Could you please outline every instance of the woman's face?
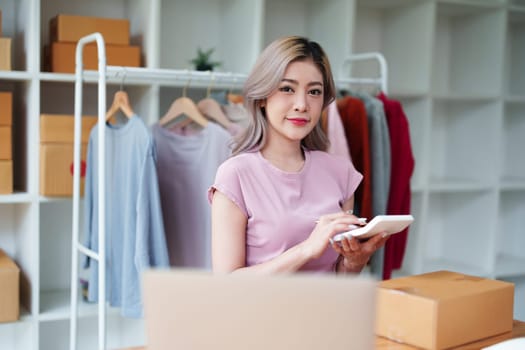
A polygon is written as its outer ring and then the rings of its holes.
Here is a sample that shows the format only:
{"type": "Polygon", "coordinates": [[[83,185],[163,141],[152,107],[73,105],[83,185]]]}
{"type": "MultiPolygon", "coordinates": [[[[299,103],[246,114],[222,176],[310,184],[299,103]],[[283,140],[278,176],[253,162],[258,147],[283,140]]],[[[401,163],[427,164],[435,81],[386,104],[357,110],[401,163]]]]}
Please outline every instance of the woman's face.
{"type": "Polygon", "coordinates": [[[323,77],[320,71],[311,60],[304,60],[291,62],[286,69],[282,79],[278,87],[266,100],[265,106],[267,119],[269,127],[269,140],[278,138],[282,141],[288,141],[299,142],[311,132],[320,119],[323,103],[324,86],[323,85],[323,77]]]}

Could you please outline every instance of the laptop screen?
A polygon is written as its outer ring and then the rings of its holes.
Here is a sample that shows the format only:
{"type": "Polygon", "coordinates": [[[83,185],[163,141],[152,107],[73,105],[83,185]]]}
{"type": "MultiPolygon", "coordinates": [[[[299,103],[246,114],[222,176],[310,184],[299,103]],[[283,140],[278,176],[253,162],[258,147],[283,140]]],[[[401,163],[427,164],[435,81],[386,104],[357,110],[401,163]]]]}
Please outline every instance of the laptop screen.
{"type": "Polygon", "coordinates": [[[375,342],[374,329],[375,313],[376,281],[363,277],[305,275],[301,274],[270,276],[248,275],[215,275],[210,272],[172,269],[172,270],[147,270],[143,276],[146,334],[148,350],[179,349],[226,349],[231,350],[244,349],[307,349],[317,350],[358,349],[373,349],[375,342]]]}

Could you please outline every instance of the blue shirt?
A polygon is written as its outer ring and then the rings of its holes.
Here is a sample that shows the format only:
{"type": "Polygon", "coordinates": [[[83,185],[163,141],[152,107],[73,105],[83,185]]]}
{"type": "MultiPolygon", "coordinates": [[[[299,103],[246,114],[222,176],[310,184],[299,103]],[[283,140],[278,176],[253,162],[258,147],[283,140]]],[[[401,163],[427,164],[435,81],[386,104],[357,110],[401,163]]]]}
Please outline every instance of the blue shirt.
{"type": "MultiPolygon", "coordinates": [[[[141,286],[140,282],[142,270],[147,267],[168,267],[169,263],[162,216],[155,163],[156,159],[154,143],[148,128],[138,116],[134,115],[123,125],[117,126],[105,124],[106,145],[105,158],[106,167],[105,176],[106,187],[105,208],[106,263],[106,298],[111,306],[120,307],[122,315],[126,317],[142,317],[141,286]]],[[[88,147],[87,162],[87,172],[85,182],[85,244],[89,248],[97,252],[99,239],[98,230],[98,128],[97,124],[91,131],[88,147]]],[[[88,301],[98,301],[98,263],[87,258],[85,264],[90,270],[88,301]]]]}

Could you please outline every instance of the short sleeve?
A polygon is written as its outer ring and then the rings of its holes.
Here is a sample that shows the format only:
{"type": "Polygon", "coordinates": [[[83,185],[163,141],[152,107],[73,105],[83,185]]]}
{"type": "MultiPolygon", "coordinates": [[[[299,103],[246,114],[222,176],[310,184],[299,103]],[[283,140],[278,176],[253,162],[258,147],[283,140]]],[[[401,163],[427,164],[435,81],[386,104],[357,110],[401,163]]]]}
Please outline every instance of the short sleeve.
{"type": "Polygon", "coordinates": [[[214,192],[218,191],[222,193],[240,208],[243,213],[248,216],[247,210],[242,189],[241,177],[239,169],[235,165],[234,158],[231,158],[220,165],[217,171],[214,183],[207,191],[208,201],[211,205],[214,192]]]}
{"type": "Polygon", "coordinates": [[[346,200],[352,197],[357,189],[363,178],[363,176],[360,172],[356,170],[352,162],[350,161],[348,162],[347,179],[347,183],[345,197],[346,200]]]}

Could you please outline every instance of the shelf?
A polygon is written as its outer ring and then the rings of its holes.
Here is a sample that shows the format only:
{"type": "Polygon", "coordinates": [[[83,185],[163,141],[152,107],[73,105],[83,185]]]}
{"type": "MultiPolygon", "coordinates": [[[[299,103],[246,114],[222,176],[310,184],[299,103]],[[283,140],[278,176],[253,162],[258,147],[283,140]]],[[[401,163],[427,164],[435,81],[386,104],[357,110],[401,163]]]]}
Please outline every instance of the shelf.
{"type": "Polygon", "coordinates": [[[501,181],[500,188],[502,191],[524,191],[525,189],[525,177],[519,177],[505,176],[499,181],[501,181]]]}
{"type": "Polygon", "coordinates": [[[525,1],[523,0],[508,0],[508,7],[511,12],[521,12],[525,14],[525,1]]]}
{"type": "Polygon", "coordinates": [[[462,192],[466,193],[479,192],[483,192],[492,190],[495,187],[489,183],[471,179],[467,178],[451,177],[444,178],[438,178],[440,179],[433,178],[429,179],[428,189],[432,193],[453,193],[462,192]]]}
{"type": "Polygon", "coordinates": [[[498,255],[496,260],[495,271],[496,278],[509,277],[525,277],[525,256],[518,257],[507,255],[498,255]]]}
{"type": "Polygon", "coordinates": [[[504,101],[509,104],[512,104],[521,105],[525,106],[525,96],[521,96],[515,95],[514,96],[510,96],[506,97],[504,101]]]}
{"type": "Polygon", "coordinates": [[[31,203],[33,199],[33,196],[29,194],[24,192],[19,192],[21,193],[16,193],[10,194],[0,195],[0,204],[8,204],[27,203],[31,203]]]}
{"type": "MultiPolygon", "coordinates": [[[[432,33],[434,20],[433,5],[430,1],[404,1],[397,7],[391,7],[396,1],[377,1],[370,3],[366,1],[358,1],[357,6],[358,14],[355,19],[353,52],[382,52],[389,66],[388,79],[388,88],[389,94],[402,95],[406,92],[417,95],[429,93],[430,79],[432,44],[432,33]],[[400,37],[412,47],[418,49],[408,49],[399,43],[398,39],[400,37]]],[[[377,72],[377,68],[372,62],[353,63],[351,75],[357,77],[370,76],[377,72]]]]}
{"type": "Polygon", "coordinates": [[[265,47],[274,40],[285,35],[294,35],[305,36],[321,44],[329,57],[332,70],[335,76],[339,76],[343,67],[344,57],[352,52],[352,20],[354,12],[352,1],[340,0],[310,1],[296,0],[268,0],[263,2],[262,35],[262,43],[261,48],[265,47]]]}
{"type": "Polygon", "coordinates": [[[0,342],[2,349],[31,349],[33,344],[35,340],[35,336],[33,332],[34,326],[32,322],[11,322],[9,323],[0,323],[0,342]]]}
{"type": "Polygon", "coordinates": [[[363,8],[382,9],[392,9],[409,6],[422,2],[419,0],[357,0],[358,6],[362,6],[363,8]]]}
{"type": "Polygon", "coordinates": [[[490,277],[489,271],[477,265],[475,261],[471,263],[465,263],[459,262],[455,260],[439,259],[434,259],[430,260],[425,260],[423,263],[423,268],[422,273],[427,272],[431,272],[441,270],[446,270],[476,276],[488,278],[490,277]]]}
{"type": "MultiPolygon", "coordinates": [[[[525,250],[522,248],[525,247],[525,191],[506,191],[501,193],[500,198],[500,205],[498,211],[498,216],[499,220],[496,235],[498,256],[507,257],[512,256],[525,262],[525,250]]],[[[525,264],[521,264],[521,271],[525,276],[525,264]]]]}
{"type": "Polygon", "coordinates": [[[462,94],[434,94],[433,97],[436,101],[443,102],[465,102],[476,103],[493,102],[498,100],[502,97],[500,95],[488,94],[468,94],[464,93],[462,94]]]}
{"type": "Polygon", "coordinates": [[[411,181],[411,191],[413,195],[415,194],[419,194],[425,191],[426,187],[424,184],[411,181]]]}
{"type": "Polygon", "coordinates": [[[390,92],[387,94],[390,98],[400,100],[413,100],[422,99],[428,97],[428,93],[426,91],[410,90],[409,89],[403,90],[395,88],[393,92],[390,92]]]}
{"type": "Polygon", "coordinates": [[[408,230],[408,239],[401,268],[408,273],[409,270],[413,274],[420,266],[422,248],[420,249],[424,240],[424,236],[419,233],[425,230],[426,213],[425,204],[426,193],[419,193],[412,191],[410,206],[410,213],[414,216],[414,221],[410,226],[408,230]]]}
{"type": "Polygon", "coordinates": [[[525,42],[525,11],[523,12],[510,12],[508,16],[506,49],[505,66],[505,71],[506,83],[505,90],[508,95],[512,95],[525,96],[525,71],[523,67],[525,60],[525,48],[522,43],[525,42]]]}
{"type": "Polygon", "coordinates": [[[505,5],[505,0],[438,0],[438,8],[439,14],[454,17],[459,17],[482,13],[487,10],[501,8],[505,5]]]}
{"type": "Polygon", "coordinates": [[[0,80],[4,80],[23,81],[28,81],[32,79],[32,74],[28,72],[18,71],[0,71],[0,80]]]}
{"type": "Polygon", "coordinates": [[[47,203],[66,202],[72,202],[72,197],[53,197],[39,196],[39,202],[42,203],[47,203]]]}
{"type": "MultiPolygon", "coordinates": [[[[69,320],[70,316],[70,290],[56,290],[43,292],[40,294],[41,311],[38,317],[40,321],[46,321],[69,320]]],[[[79,294],[78,314],[79,318],[98,316],[98,303],[88,303],[82,300],[82,298],[79,294]]],[[[107,307],[106,309],[108,315],[117,315],[120,311],[116,308],[107,307]]]]}
{"type": "Polygon", "coordinates": [[[519,160],[523,160],[523,143],[525,132],[525,105],[517,104],[506,104],[504,107],[503,130],[501,152],[500,156],[502,160],[500,172],[500,178],[504,179],[509,178],[513,179],[518,178],[525,179],[525,162],[519,160]]]}
{"type": "Polygon", "coordinates": [[[440,1],[437,5],[437,16],[433,52],[437,55],[432,67],[432,90],[434,94],[446,96],[463,95],[497,96],[501,94],[503,81],[501,74],[505,41],[505,12],[501,5],[497,4],[451,1],[444,2],[440,1]]]}
{"type": "Polygon", "coordinates": [[[422,184],[425,182],[427,165],[428,161],[426,155],[428,152],[431,115],[432,111],[430,98],[406,98],[399,100],[407,117],[409,125],[411,149],[415,160],[415,166],[411,181],[415,184],[422,184]]]}
{"type": "Polygon", "coordinates": [[[430,193],[428,200],[428,215],[420,232],[425,232],[425,242],[422,248],[423,266],[427,266],[427,261],[449,262],[453,265],[457,264],[458,268],[475,264],[480,271],[492,271],[492,260],[488,258],[493,254],[493,247],[492,238],[495,234],[497,220],[493,213],[498,211],[497,192],[491,191],[489,192],[459,193],[455,192],[447,193],[430,193]]]}
{"type": "MultiPolygon", "coordinates": [[[[145,337],[145,325],[143,319],[133,319],[125,318],[113,312],[109,312],[106,319],[106,349],[132,349],[144,348],[146,342],[145,337]]],[[[45,320],[39,323],[39,330],[40,336],[38,349],[69,349],[69,339],[68,335],[70,330],[69,320],[45,320]]],[[[79,318],[77,325],[77,350],[92,350],[97,348],[98,330],[98,321],[95,315],[87,317],[79,318]]]]}
{"type": "MultiPolygon", "coordinates": [[[[211,58],[222,63],[220,68],[226,71],[248,73],[254,63],[260,47],[259,38],[253,35],[260,30],[262,7],[261,2],[257,2],[241,0],[202,0],[198,1],[177,0],[161,1],[160,22],[160,48],[160,68],[192,69],[190,61],[196,54],[198,48],[206,50],[211,48],[215,49],[211,58]],[[194,25],[197,23],[205,23],[205,25],[194,25]]],[[[295,8],[297,16],[301,14],[301,8],[295,8]]],[[[295,12],[287,12],[287,17],[293,16],[295,12]]],[[[333,31],[327,31],[332,35],[338,34],[333,31]]]]}
{"type": "MultiPolygon", "coordinates": [[[[446,101],[435,101],[433,105],[433,111],[431,127],[429,163],[431,185],[436,182],[441,183],[450,182],[446,179],[460,179],[477,184],[495,184],[498,176],[498,164],[491,167],[487,165],[487,155],[497,155],[500,136],[498,132],[501,128],[502,108],[499,102],[446,101]]],[[[467,184],[467,189],[473,186],[467,184]]]]}

